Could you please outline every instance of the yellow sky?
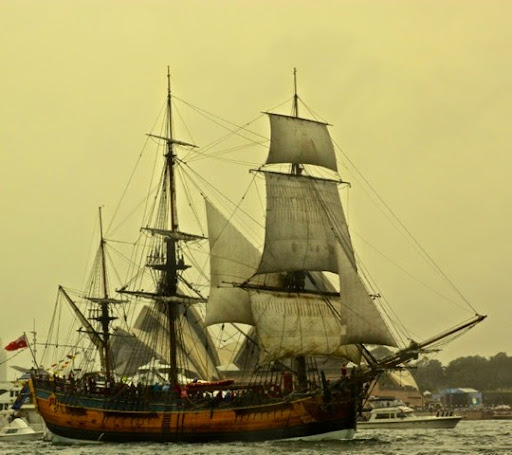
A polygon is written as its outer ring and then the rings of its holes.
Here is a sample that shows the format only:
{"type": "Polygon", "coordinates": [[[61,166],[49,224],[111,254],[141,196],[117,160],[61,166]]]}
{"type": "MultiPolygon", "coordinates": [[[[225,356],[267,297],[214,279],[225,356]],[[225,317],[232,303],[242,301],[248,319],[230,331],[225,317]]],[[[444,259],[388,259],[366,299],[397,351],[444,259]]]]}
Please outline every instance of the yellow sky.
{"type": "MultiPolygon", "coordinates": [[[[112,212],[165,96],[165,68],[170,64],[175,94],[236,123],[244,123],[291,97],[293,68],[298,67],[300,96],[313,111],[329,121],[333,138],[441,268],[477,310],[490,316],[486,322],[448,347],[440,359],[444,361],[463,355],[493,355],[502,351],[512,354],[510,335],[509,274],[512,269],[512,191],[509,181],[512,170],[510,120],[512,116],[512,1],[433,0],[429,1],[223,0],[150,0],[88,1],[0,0],[0,143],[2,176],[0,186],[2,257],[0,265],[0,336],[5,343],[32,329],[34,319],[40,332],[47,330],[58,283],[78,288],[83,284],[99,204],[112,212]]],[[[402,277],[386,286],[388,299],[396,299],[396,310],[425,337],[468,316],[468,312],[452,315],[453,305],[437,302],[437,316],[427,320],[416,306],[418,298],[402,277]]],[[[350,201],[349,214],[356,228],[356,237],[377,239],[388,255],[386,238],[378,238],[382,228],[370,209],[357,216],[356,197],[350,201]]],[[[380,271],[387,278],[388,268],[380,271]]]]}

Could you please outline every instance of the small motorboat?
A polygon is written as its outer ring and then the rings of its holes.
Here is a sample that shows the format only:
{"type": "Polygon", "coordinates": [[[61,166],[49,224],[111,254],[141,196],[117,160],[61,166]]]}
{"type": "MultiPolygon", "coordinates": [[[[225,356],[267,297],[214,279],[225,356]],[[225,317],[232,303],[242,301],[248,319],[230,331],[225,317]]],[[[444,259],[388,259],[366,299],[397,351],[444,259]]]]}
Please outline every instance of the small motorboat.
{"type": "Polygon", "coordinates": [[[32,428],[31,428],[24,418],[15,418],[12,422],[0,429],[0,441],[14,441],[33,440],[42,439],[44,432],[42,431],[36,431],[32,428]]]}
{"type": "Polygon", "coordinates": [[[449,429],[454,428],[463,417],[454,415],[452,411],[440,411],[435,415],[417,415],[413,409],[401,403],[394,403],[389,406],[383,406],[375,407],[363,415],[363,420],[358,421],[357,426],[358,430],[375,429],[449,429]]]}

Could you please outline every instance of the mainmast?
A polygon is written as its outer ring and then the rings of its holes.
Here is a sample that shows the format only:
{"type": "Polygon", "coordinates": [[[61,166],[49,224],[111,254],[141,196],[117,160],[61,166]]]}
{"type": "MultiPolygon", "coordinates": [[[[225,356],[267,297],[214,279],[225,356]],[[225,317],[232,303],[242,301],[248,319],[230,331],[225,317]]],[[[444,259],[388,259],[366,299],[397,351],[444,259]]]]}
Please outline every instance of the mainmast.
{"type": "Polygon", "coordinates": [[[157,310],[165,316],[168,334],[167,344],[169,370],[168,379],[172,385],[178,384],[178,346],[182,341],[179,335],[179,320],[180,316],[179,305],[199,301],[203,302],[204,298],[198,293],[197,297],[180,293],[178,287],[182,271],[190,267],[184,263],[181,242],[195,241],[204,239],[204,237],[179,231],[175,169],[177,162],[177,156],[175,152],[175,145],[190,147],[197,147],[192,144],[178,140],[173,137],[172,102],[170,72],[168,66],[167,79],[167,114],[166,131],[164,135],[146,134],[156,139],[165,141],[165,150],[164,175],[161,185],[161,194],[157,216],[152,226],[148,226],[141,228],[145,231],[160,238],[157,247],[147,255],[146,266],[155,270],[159,273],[155,292],[147,292],[143,290],[127,290],[123,288],[117,292],[154,300],[157,310]]]}
{"type": "Polygon", "coordinates": [[[178,364],[177,357],[179,340],[178,333],[179,304],[196,299],[180,294],[178,288],[179,273],[189,267],[184,262],[180,247],[180,242],[202,239],[202,237],[184,233],[179,231],[175,172],[176,158],[174,147],[176,145],[195,147],[194,145],[174,139],[173,134],[171,85],[169,68],[168,66],[167,81],[167,132],[165,136],[159,136],[152,134],[147,135],[165,141],[166,145],[165,162],[165,177],[163,182],[161,203],[162,213],[169,213],[165,220],[157,220],[157,224],[164,221],[165,225],[144,228],[151,233],[161,236],[165,249],[165,257],[163,262],[150,255],[147,266],[160,271],[161,274],[155,294],[136,292],[127,292],[137,295],[154,298],[162,312],[166,315],[168,332],[169,367],[168,380],[173,385],[178,383],[178,364]]]}
{"type": "MultiPolygon", "coordinates": [[[[172,107],[170,73],[168,66],[167,81],[168,81],[167,100],[168,132],[166,164],[169,180],[170,226],[170,231],[174,233],[178,230],[178,222],[176,200],[176,189],[174,171],[175,160],[173,140],[172,115],[172,107]]],[[[168,295],[177,295],[177,274],[178,270],[177,245],[176,239],[172,237],[165,238],[166,248],[166,265],[160,284],[163,288],[162,293],[168,295]]],[[[173,302],[167,302],[166,307],[169,335],[169,371],[168,376],[170,384],[174,385],[178,383],[177,348],[177,336],[176,323],[178,315],[177,303],[173,302]]]]}
{"type": "Polygon", "coordinates": [[[167,98],[168,128],[167,155],[167,166],[169,174],[169,193],[171,198],[170,202],[171,230],[175,232],[178,228],[176,200],[176,194],[174,172],[174,162],[173,139],[172,116],[171,82],[170,79],[170,68],[168,67],[167,79],[168,83],[167,98]]]}

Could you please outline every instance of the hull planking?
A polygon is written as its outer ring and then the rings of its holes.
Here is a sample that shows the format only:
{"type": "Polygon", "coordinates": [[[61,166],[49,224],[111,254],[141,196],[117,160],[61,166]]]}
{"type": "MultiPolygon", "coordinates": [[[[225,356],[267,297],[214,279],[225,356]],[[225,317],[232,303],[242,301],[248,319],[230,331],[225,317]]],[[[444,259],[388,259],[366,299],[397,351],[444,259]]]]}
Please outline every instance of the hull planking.
{"type": "Polygon", "coordinates": [[[132,442],[139,441],[172,442],[245,441],[257,441],[307,437],[346,430],[354,431],[356,424],[356,400],[348,393],[332,397],[329,403],[325,403],[321,394],[288,401],[277,399],[273,402],[254,406],[197,408],[158,410],[159,406],[164,407],[169,405],[153,403],[149,410],[122,410],[110,400],[67,395],[61,392],[55,392],[36,387],[31,383],[38,409],[48,428],[53,433],[64,438],[94,441],[132,442]],[[105,409],[111,405],[117,409],[105,409]]]}

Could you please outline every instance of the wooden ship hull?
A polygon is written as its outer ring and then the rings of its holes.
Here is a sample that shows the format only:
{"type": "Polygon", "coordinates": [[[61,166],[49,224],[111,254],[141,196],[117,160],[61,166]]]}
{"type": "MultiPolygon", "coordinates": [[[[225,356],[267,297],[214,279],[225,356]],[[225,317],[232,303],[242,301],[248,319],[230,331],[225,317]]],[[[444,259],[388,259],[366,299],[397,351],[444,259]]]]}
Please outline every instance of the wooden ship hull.
{"type": "Polygon", "coordinates": [[[133,442],[139,441],[168,442],[251,441],[257,441],[296,438],[326,438],[350,437],[355,430],[358,398],[349,392],[332,394],[327,401],[321,393],[291,400],[278,399],[261,404],[248,406],[238,406],[222,403],[215,406],[194,408],[193,403],[181,404],[175,400],[158,400],[141,403],[135,401],[109,400],[102,396],[93,396],[52,391],[51,387],[36,386],[33,380],[31,384],[38,409],[50,431],[59,437],[90,441],[133,442]]]}

